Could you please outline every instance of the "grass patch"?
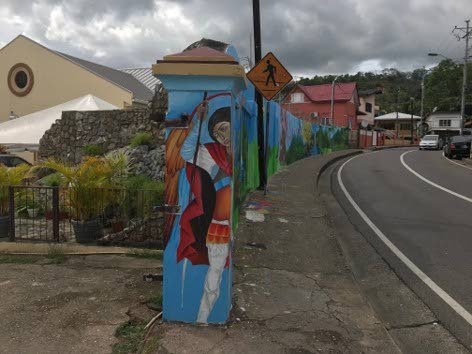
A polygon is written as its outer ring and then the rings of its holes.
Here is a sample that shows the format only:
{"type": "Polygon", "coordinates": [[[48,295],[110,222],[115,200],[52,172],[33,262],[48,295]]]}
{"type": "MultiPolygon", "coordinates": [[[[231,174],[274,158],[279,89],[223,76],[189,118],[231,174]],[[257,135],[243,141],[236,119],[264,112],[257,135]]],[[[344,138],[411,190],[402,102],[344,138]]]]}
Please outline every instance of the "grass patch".
{"type": "Polygon", "coordinates": [[[146,305],[151,309],[157,311],[161,311],[162,309],[162,302],[163,300],[162,295],[160,292],[158,295],[151,297],[146,301],[146,305]]]}
{"type": "Polygon", "coordinates": [[[132,148],[136,148],[136,147],[145,145],[147,146],[151,146],[153,141],[151,134],[150,134],[146,132],[138,132],[131,140],[130,145],[132,148]]]}
{"type": "Polygon", "coordinates": [[[0,264],[34,264],[42,257],[30,255],[18,255],[0,254],[0,264]]]}
{"type": "Polygon", "coordinates": [[[160,338],[157,336],[155,336],[146,342],[141,354],[153,354],[157,352],[158,347],[160,338]]]}
{"type": "Polygon", "coordinates": [[[163,256],[163,252],[161,251],[141,250],[132,250],[125,254],[129,257],[139,258],[143,259],[147,259],[162,260],[163,256]]]}
{"type": "Polygon", "coordinates": [[[87,144],[82,148],[82,152],[87,156],[103,156],[105,152],[104,148],[100,145],[94,144],[87,144]]]}
{"type": "Polygon", "coordinates": [[[64,253],[60,248],[56,247],[52,247],[48,249],[48,253],[46,256],[47,261],[48,259],[48,264],[60,264],[64,263],[67,259],[66,255],[64,253]]]}
{"type": "Polygon", "coordinates": [[[115,336],[120,339],[120,342],[113,345],[112,352],[114,354],[123,354],[136,353],[138,352],[143,340],[144,340],[145,334],[144,324],[139,324],[128,322],[121,325],[117,328],[115,332],[115,336]]]}

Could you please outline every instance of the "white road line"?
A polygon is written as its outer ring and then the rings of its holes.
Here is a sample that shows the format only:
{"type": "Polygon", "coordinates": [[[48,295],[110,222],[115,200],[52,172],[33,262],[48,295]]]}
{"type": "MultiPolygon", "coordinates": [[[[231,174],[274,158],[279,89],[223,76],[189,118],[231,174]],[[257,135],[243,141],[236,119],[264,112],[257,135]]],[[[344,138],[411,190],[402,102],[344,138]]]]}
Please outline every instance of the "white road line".
{"type": "Polygon", "coordinates": [[[459,166],[467,169],[472,170],[472,168],[468,166],[463,165],[454,161],[453,161],[445,156],[444,151],[443,151],[442,155],[444,159],[445,159],[451,163],[452,163],[459,166]]]}
{"type": "Polygon", "coordinates": [[[464,200],[470,203],[472,203],[472,198],[467,197],[463,195],[453,191],[438,184],[431,181],[420,174],[414,170],[408,165],[406,163],[404,160],[404,156],[409,153],[410,153],[416,150],[411,150],[402,154],[400,157],[401,162],[404,167],[417,177],[427,183],[435,187],[456,197],[464,200]]]}
{"type": "Polygon", "coordinates": [[[354,159],[363,155],[357,155],[346,161],[339,169],[337,175],[337,179],[342,191],[350,203],[365,222],[388,248],[421,280],[435,293],[459,315],[470,325],[472,326],[472,314],[470,313],[455,300],[431,279],[397,248],[375,224],[371,220],[353,199],[347,190],[342,180],[341,174],[345,165],[354,159]]]}

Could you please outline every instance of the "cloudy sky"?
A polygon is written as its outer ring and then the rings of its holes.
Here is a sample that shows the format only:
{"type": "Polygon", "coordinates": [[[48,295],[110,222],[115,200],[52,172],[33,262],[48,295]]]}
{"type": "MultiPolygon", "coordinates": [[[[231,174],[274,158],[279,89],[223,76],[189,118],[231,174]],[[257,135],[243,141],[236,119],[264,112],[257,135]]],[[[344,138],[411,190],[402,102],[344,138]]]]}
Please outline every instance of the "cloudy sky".
{"type": "MultiPolygon", "coordinates": [[[[427,52],[438,51],[449,57],[463,57],[463,43],[457,41],[450,33],[455,25],[463,26],[465,18],[472,18],[472,0],[261,0],[263,53],[272,50],[294,75],[309,76],[313,74],[354,72],[380,69],[390,67],[407,70],[435,63],[438,59],[426,57],[427,52]]],[[[242,57],[249,55],[252,29],[252,0],[177,0],[173,1],[145,0],[0,0],[0,48],[19,34],[24,34],[48,47],[86,59],[119,68],[132,67],[146,67],[166,54],[180,51],[189,44],[203,37],[215,39],[234,44],[242,57]]]]}

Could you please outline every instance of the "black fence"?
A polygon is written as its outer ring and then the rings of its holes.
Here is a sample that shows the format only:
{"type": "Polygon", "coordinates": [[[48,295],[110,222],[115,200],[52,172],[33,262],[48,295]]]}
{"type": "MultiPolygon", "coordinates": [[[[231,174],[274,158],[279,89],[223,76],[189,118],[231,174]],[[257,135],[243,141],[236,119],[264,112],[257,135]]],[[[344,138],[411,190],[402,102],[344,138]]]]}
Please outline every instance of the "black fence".
{"type": "MultiPolygon", "coordinates": [[[[8,192],[4,191],[0,193],[8,193],[8,236],[11,241],[35,241],[93,243],[111,245],[158,247],[162,246],[162,229],[163,219],[161,215],[153,210],[155,206],[162,204],[162,191],[154,190],[97,188],[91,189],[80,189],[56,187],[16,186],[9,186],[8,192]]],[[[0,216],[0,237],[7,237],[2,230],[0,216]]]]}

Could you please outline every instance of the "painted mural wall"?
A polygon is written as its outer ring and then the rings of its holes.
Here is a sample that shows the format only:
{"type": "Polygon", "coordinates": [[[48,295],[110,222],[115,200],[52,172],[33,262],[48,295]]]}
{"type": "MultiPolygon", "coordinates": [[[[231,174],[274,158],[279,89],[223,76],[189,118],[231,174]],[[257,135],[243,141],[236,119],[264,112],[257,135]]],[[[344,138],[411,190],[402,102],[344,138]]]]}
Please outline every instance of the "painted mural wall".
{"type": "Polygon", "coordinates": [[[309,122],[293,115],[289,112],[281,108],[279,104],[275,102],[266,103],[266,111],[269,117],[269,124],[265,126],[269,128],[268,139],[268,156],[267,171],[269,176],[275,173],[281,166],[290,164],[303,158],[315,155],[328,153],[349,148],[349,129],[333,126],[325,126],[309,122]]]}
{"type": "MultiPolygon", "coordinates": [[[[259,183],[257,124],[257,106],[254,100],[254,89],[252,85],[238,93],[231,89],[231,85],[225,77],[170,77],[159,77],[169,90],[167,121],[178,120],[184,115],[188,116],[188,127],[169,126],[166,131],[166,205],[176,207],[174,211],[166,213],[165,235],[163,299],[163,316],[165,320],[199,323],[224,323],[228,320],[232,297],[232,255],[233,236],[238,224],[240,211],[248,192],[258,187],[259,183]],[[228,90],[213,89],[227,85],[228,90]],[[198,89],[204,86],[206,91],[198,89]]],[[[276,102],[264,102],[265,118],[267,164],[266,168],[269,176],[276,172],[280,167],[309,156],[348,148],[348,129],[320,126],[300,119],[285,111],[276,102]]],[[[238,54],[232,53],[236,59],[238,54]]]]}

